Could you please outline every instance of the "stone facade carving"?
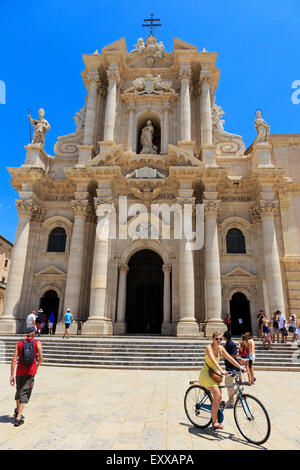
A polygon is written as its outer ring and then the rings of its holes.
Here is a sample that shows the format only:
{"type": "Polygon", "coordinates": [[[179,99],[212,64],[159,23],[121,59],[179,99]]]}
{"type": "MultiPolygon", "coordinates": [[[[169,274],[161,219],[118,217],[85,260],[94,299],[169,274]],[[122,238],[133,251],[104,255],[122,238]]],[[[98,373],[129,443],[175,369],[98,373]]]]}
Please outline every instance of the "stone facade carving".
{"type": "Polygon", "coordinates": [[[165,49],[164,45],[162,41],[158,42],[156,37],[155,37],[151,35],[146,38],[146,44],[143,39],[144,38],[139,38],[137,43],[131,53],[137,53],[141,55],[141,54],[145,53],[151,57],[151,56],[161,58],[163,57],[165,53],[165,49]]]}
{"type": "Polygon", "coordinates": [[[54,150],[57,155],[62,155],[73,156],[77,154],[78,150],[78,145],[83,143],[84,129],[85,120],[86,112],[86,105],[78,112],[77,112],[73,118],[75,120],[76,128],[75,132],[64,136],[58,137],[58,141],[55,145],[54,150]]]}
{"type": "Polygon", "coordinates": [[[134,80],[133,82],[133,86],[128,88],[124,91],[124,94],[132,93],[141,94],[139,95],[148,94],[176,93],[172,87],[172,83],[173,82],[161,79],[160,75],[155,77],[151,74],[147,74],[145,78],[141,77],[134,80]]]}
{"type": "Polygon", "coordinates": [[[214,104],[212,108],[212,123],[213,143],[217,144],[216,155],[243,155],[245,151],[245,145],[242,140],[241,136],[229,133],[225,131],[223,126],[225,121],[220,118],[224,115],[224,112],[220,106],[214,104]]]}

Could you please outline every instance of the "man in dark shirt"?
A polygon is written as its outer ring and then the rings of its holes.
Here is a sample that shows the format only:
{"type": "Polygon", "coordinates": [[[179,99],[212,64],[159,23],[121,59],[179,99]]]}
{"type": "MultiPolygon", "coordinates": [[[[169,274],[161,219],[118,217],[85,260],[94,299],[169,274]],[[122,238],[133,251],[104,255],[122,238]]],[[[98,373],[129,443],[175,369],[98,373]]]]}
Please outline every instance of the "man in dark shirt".
{"type": "MultiPolygon", "coordinates": [[[[237,350],[237,348],[235,344],[232,340],[231,333],[228,331],[226,331],[223,336],[226,343],[225,346],[224,346],[229,355],[236,359],[238,355],[237,350]]],[[[229,403],[227,407],[228,408],[233,408],[234,402],[234,391],[233,386],[235,382],[235,380],[233,376],[229,375],[225,377],[225,384],[227,388],[228,392],[229,403]]],[[[225,360],[224,363],[225,363],[225,367],[227,372],[236,371],[240,371],[234,365],[229,362],[230,361],[225,360]]]]}

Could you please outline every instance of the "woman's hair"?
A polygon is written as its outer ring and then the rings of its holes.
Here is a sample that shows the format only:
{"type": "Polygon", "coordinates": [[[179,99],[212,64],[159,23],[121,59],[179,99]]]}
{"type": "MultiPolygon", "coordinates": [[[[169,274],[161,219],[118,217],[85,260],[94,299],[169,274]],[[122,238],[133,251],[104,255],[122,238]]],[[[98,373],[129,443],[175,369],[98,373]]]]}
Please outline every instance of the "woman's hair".
{"type": "Polygon", "coordinates": [[[213,339],[217,336],[219,335],[222,336],[220,332],[219,331],[215,331],[214,333],[213,331],[212,337],[213,339]]]}
{"type": "Polygon", "coordinates": [[[246,332],[245,335],[247,339],[252,339],[252,334],[250,332],[246,332]]]}
{"type": "Polygon", "coordinates": [[[247,337],[244,333],[241,337],[241,340],[246,342],[247,341],[247,337]]]}

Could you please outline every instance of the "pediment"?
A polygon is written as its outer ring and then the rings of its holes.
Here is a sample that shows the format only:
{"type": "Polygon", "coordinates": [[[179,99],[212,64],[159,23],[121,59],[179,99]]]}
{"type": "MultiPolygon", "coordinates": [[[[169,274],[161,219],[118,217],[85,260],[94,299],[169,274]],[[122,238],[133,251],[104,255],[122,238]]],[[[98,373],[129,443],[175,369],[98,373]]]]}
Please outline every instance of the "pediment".
{"type": "Polygon", "coordinates": [[[87,169],[95,167],[108,166],[118,166],[127,173],[131,169],[136,169],[144,167],[150,167],[159,170],[168,170],[170,166],[175,167],[179,166],[192,167],[203,167],[203,163],[187,151],[176,146],[168,145],[168,154],[137,154],[131,151],[123,152],[121,145],[113,145],[101,152],[86,164],[87,169]]]}
{"type": "Polygon", "coordinates": [[[244,279],[247,278],[250,280],[253,280],[257,278],[257,276],[251,273],[243,268],[239,266],[238,266],[222,276],[222,279],[227,280],[233,279],[237,277],[241,278],[242,276],[244,279]]]}
{"type": "Polygon", "coordinates": [[[173,41],[173,50],[188,50],[197,51],[197,47],[194,46],[184,41],[177,38],[174,38],[173,41]]]}
{"type": "Polygon", "coordinates": [[[65,275],[67,274],[54,265],[51,265],[43,269],[39,272],[34,274],[35,277],[57,276],[63,277],[67,276],[65,275]]]}
{"type": "Polygon", "coordinates": [[[120,51],[118,52],[127,52],[126,42],[125,38],[122,38],[108,45],[101,49],[102,54],[103,53],[120,51]]]}

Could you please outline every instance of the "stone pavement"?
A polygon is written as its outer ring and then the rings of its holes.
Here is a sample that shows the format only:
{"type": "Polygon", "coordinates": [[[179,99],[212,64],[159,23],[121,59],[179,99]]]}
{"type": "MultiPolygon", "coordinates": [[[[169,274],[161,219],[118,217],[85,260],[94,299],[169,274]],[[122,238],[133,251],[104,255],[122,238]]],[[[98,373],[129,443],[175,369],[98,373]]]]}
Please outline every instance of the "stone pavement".
{"type": "MultiPolygon", "coordinates": [[[[272,430],[270,439],[261,447],[247,443],[239,433],[234,423],[232,410],[225,410],[224,431],[213,432],[211,428],[204,430],[194,428],[186,418],[183,405],[184,394],[190,380],[196,380],[198,374],[192,371],[109,370],[50,367],[42,366],[36,378],[35,387],[29,404],[24,408],[25,424],[18,428],[14,428],[12,414],[15,405],[14,398],[14,389],[9,385],[10,365],[0,363],[0,449],[26,449],[47,450],[51,449],[160,450],[196,450],[207,449],[214,450],[237,449],[300,449],[300,414],[299,410],[300,372],[257,372],[257,385],[246,388],[264,403],[271,417],[272,430]]],[[[223,396],[227,399],[227,391],[223,390],[223,396]]]]}

